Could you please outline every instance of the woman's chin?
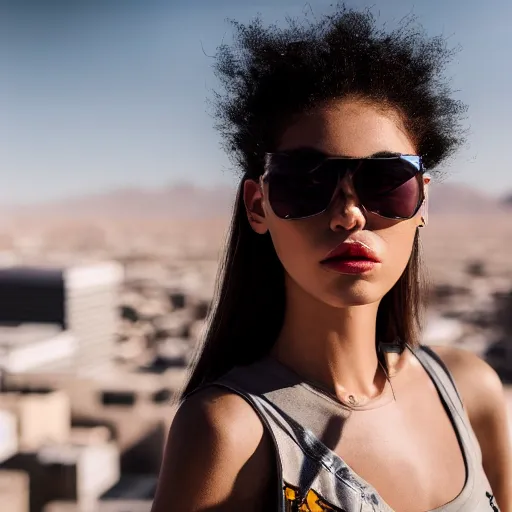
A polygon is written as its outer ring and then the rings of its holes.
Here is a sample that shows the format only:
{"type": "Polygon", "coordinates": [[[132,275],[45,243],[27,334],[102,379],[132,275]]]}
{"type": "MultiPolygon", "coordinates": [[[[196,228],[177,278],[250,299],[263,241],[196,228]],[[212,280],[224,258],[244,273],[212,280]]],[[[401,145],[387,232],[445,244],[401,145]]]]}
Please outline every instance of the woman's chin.
{"type": "Polygon", "coordinates": [[[354,306],[363,306],[380,302],[385,293],[376,283],[371,283],[367,281],[360,281],[349,284],[345,283],[341,286],[332,287],[321,294],[322,300],[331,306],[339,308],[354,306]]]}

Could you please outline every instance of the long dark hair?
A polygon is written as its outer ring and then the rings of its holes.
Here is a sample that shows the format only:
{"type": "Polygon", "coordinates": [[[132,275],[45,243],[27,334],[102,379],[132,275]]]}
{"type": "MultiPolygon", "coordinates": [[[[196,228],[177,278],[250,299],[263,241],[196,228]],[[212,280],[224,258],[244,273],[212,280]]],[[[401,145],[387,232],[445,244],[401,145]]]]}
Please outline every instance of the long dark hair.
{"type": "Polygon", "coordinates": [[[196,357],[191,365],[191,375],[183,394],[187,395],[202,384],[213,380],[236,365],[249,363],[258,359],[269,351],[278,335],[284,316],[285,301],[284,278],[284,271],[275,251],[269,234],[259,235],[254,232],[249,224],[243,199],[243,188],[245,179],[241,179],[234,206],[234,210],[224,254],[219,267],[215,295],[207,323],[208,327],[201,345],[196,352],[196,357]]]}
{"type": "MultiPolygon", "coordinates": [[[[451,91],[442,79],[442,72],[452,53],[440,38],[427,39],[408,19],[396,31],[385,33],[376,27],[375,19],[369,11],[357,12],[338,5],[335,12],[312,23],[289,20],[288,28],[264,27],[258,18],[247,26],[234,22],[235,41],[231,46],[222,45],[218,51],[215,69],[226,94],[215,94],[217,125],[224,139],[225,147],[242,172],[224,256],[219,268],[217,287],[204,338],[198,347],[181,398],[185,397],[202,385],[214,380],[235,366],[251,363],[269,352],[281,330],[285,309],[284,270],[276,254],[269,234],[259,235],[250,228],[243,199],[243,187],[246,179],[255,179],[262,173],[264,152],[275,150],[280,133],[293,117],[324,102],[355,96],[397,112],[431,174],[433,168],[453,152],[464,139],[460,123],[465,106],[450,97],[451,91]]],[[[377,317],[377,340],[385,342],[418,344],[424,293],[419,231],[417,232],[408,264],[398,281],[380,302],[377,317]]]]}
{"type": "MultiPolygon", "coordinates": [[[[216,291],[208,322],[208,329],[192,363],[190,376],[183,393],[183,398],[204,384],[213,381],[235,366],[254,362],[269,352],[278,336],[284,318],[285,300],[284,269],[277,256],[269,234],[261,235],[255,233],[249,224],[243,200],[243,179],[240,184],[235,202],[233,216],[224,255],[220,265],[216,291]]],[[[397,282],[381,301],[377,317],[377,339],[391,343],[398,339],[413,345],[417,344],[420,330],[425,283],[422,271],[419,230],[417,230],[410,258],[405,270],[397,282]]]]}

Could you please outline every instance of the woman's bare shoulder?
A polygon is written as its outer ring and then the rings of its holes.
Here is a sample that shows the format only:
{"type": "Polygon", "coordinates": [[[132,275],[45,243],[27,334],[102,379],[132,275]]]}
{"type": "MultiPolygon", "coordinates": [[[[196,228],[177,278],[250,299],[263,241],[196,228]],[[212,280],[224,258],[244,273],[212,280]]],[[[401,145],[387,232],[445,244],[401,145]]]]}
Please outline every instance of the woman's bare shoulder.
{"type": "Polygon", "coordinates": [[[170,429],[153,512],[168,510],[171,505],[178,511],[209,510],[221,511],[236,510],[261,510],[261,501],[268,495],[272,446],[269,437],[255,411],[242,397],[226,389],[212,386],[195,393],[182,403],[175,415],[170,429]]]}
{"type": "Polygon", "coordinates": [[[221,443],[224,449],[236,452],[236,458],[246,459],[255,451],[262,439],[264,432],[263,424],[250,404],[238,394],[220,386],[209,386],[195,393],[182,403],[176,414],[171,427],[171,433],[176,433],[182,436],[190,436],[191,430],[206,437],[216,443],[221,443]]]}
{"type": "Polygon", "coordinates": [[[491,401],[495,401],[503,393],[503,386],[499,377],[493,368],[479,356],[470,351],[456,347],[446,346],[433,346],[431,347],[444,363],[452,375],[465,403],[469,406],[474,402],[491,401]]]}

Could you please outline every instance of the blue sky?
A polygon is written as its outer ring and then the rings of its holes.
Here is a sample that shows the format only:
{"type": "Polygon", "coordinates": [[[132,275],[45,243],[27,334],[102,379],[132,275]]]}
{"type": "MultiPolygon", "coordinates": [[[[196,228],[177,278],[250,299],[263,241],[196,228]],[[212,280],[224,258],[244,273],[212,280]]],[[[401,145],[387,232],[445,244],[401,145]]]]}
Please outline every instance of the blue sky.
{"type": "MultiPolygon", "coordinates": [[[[265,22],[281,21],[286,14],[300,16],[306,7],[305,0],[0,0],[0,178],[0,202],[31,202],[128,186],[159,186],[183,180],[210,184],[235,181],[228,158],[219,147],[220,141],[207,110],[206,100],[215,86],[210,57],[224,37],[229,37],[228,16],[245,22],[260,12],[265,22]]],[[[450,165],[451,180],[462,181],[496,195],[512,189],[512,171],[501,163],[512,142],[512,67],[510,63],[512,4],[509,0],[478,1],[472,0],[377,0],[369,1],[347,1],[347,6],[373,6],[381,21],[391,23],[412,11],[431,35],[444,34],[463,48],[448,71],[459,98],[469,104],[469,142],[450,165]]],[[[315,13],[329,12],[333,0],[311,2],[315,13]]]]}

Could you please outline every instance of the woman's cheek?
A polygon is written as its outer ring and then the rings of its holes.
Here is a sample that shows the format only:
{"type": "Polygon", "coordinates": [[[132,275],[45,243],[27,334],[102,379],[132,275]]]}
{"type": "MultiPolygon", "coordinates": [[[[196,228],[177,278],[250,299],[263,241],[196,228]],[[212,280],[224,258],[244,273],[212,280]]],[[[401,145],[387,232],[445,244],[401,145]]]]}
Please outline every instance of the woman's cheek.
{"type": "Polygon", "coordinates": [[[412,251],[416,229],[415,225],[409,225],[410,221],[406,221],[408,224],[398,225],[388,229],[386,233],[381,234],[386,246],[386,254],[384,262],[388,273],[392,274],[396,281],[405,269],[410,258],[412,251]]]}
{"type": "Polygon", "coordinates": [[[314,250],[307,236],[298,228],[293,221],[281,221],[272,227],[270,232],[277,255],[287,272],[295,277],[300,279],[300,274],[308,270],[310,271],[315,262],[314,250]]]}

